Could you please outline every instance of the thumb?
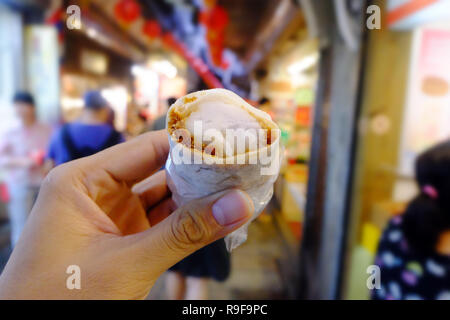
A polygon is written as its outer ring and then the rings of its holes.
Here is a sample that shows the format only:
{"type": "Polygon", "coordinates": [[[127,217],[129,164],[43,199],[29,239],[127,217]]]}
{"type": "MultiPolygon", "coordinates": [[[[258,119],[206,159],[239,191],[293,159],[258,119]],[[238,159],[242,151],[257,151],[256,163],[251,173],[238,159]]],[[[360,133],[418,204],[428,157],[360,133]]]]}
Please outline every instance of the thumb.
{"type": "Polygon", "coordinates": [[[167,218],[155,226],[136,236],[140,238],[133,247],[140,252],[133,253],[133,257],[139,257],[143,260],[137,263],[155,276],[164,272],[173,265],[192,253],[212,242],[224,237],[244,224],[251,218],[254,210],[253,202],[245,192],[238,190],[228,190],[200,199],[192,201],[176,210],[167,218]]]}

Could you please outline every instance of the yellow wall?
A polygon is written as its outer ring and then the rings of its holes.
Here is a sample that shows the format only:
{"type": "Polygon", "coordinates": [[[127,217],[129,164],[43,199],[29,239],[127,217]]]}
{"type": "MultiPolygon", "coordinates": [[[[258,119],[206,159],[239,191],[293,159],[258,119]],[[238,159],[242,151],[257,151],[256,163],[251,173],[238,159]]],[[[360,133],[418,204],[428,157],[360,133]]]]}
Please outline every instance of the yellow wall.
{"type": "Polygon", "coordinates": [[[395,180],[398,178],[396,172],[406,93],[412,37],[412,32],[402,32],[390,31],[385,26],[380,30],[368,31],[369,35],[363,86],[362,108],[359,126],[359,133],[355,166],[356,171],[352,197],[352,202],[349,231],[349,249],[346,259],[348,272],[344,282],[344,298],[364,298],[367,293],[366,283],[360,277],[366,273],[364,263],[370,263],[372,250],[368,250],[359,259],[356,255],[362,251],[354,245],[361,243],[362,234],[363,226],[371,217],[374,212],[380,212],[380,207],[389,207],[395,180]]]}

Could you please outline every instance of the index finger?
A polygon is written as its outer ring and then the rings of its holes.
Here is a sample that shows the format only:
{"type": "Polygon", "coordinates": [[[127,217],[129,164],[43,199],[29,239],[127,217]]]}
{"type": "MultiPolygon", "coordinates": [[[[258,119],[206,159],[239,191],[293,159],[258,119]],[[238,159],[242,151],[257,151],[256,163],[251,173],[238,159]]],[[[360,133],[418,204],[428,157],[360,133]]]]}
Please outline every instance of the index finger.
{"type": "Polygon", "coordinates": [[[134,138],[129,141],[120,144],[107,149],[94,155],[91,159],[98,166],[105,170],[117,180],[132,183],[139,181],[149,176],[163,166],[167,158],[169,150],[169,146],[167,134],[165,130],[160,130],[146,133],[134,138]]]}

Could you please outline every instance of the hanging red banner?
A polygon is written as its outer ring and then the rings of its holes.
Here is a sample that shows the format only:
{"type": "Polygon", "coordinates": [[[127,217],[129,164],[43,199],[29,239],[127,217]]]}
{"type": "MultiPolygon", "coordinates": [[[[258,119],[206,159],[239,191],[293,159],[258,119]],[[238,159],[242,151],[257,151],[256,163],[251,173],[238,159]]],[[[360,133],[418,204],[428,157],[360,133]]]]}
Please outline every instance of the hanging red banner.
{"type": "Polygon", "coordinates": [[[223,86],[219,79],[212,73],[206,63],[203,62],[200,58],[195,56],[183,43],[175,38],[172,33],[166,33],[163,37],[163,41],[166,45],[186,59],[189,64],[206,84],[210,88],[223,88],[223,86]]]}

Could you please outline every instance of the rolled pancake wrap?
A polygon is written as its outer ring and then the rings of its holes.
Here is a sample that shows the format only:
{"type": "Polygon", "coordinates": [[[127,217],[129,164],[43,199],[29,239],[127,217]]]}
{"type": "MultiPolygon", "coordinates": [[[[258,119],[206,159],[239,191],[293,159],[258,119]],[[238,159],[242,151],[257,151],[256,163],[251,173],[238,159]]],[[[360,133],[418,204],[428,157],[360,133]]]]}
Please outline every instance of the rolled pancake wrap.
{"type": "Polygon", "coordinates": [[[179,207],[194,199],[201,198],[228,189],[237,188],[246,191],[253,201],[255,210],[250,221],[224,238],[229,252],[247,240],[247,225],[260,214],[273,195],[273,185],[279,174],[280,162],[280,130],[267,113],[253,107],[233,92],[223,89],[212,89],[192,93],[178,99],[168,110],[166,125],[169,138],[170,150],[166,165],[167,181],[174,200],[179,207]],[[255,138],[254,132],[259,133],[255,138]],[[212,138],[211,132],[215,133],[212,138]]]}

